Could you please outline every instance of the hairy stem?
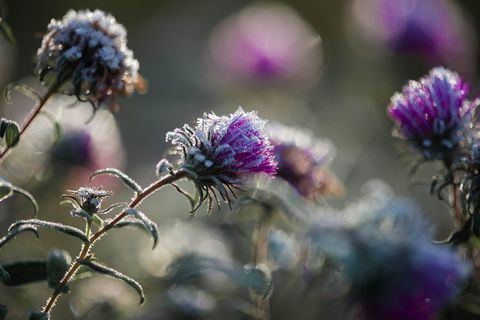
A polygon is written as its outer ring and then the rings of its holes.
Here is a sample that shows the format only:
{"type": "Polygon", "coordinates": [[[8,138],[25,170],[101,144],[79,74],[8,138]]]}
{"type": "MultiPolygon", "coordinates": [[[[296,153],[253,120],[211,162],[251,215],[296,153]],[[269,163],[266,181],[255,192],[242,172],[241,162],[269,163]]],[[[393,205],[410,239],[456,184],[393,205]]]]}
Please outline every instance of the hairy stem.
{"type": "MultiPolygon", "coordinates": [[[[56,93],[60,85],[56,82],[50,86],[45,94],[41,98],[37,105],[32,110],[21,127],[19,133],[21,139],[25,132],[28,128],[33,122],[35,118],[39,115],[49,99],[56,93]]],[[[4,161],[10,152],[13,146],[7,146],[0,153],[0,165],[4,161]]]]}
{"type": "MultiPolygon", "coordinates": [[[[257,226],[255,243],[254,260],[255,265],[266,264],[268,260],[268,240],[271,230],[273,223],[273,216],[274,218],[273,208],[269,206],[266,206],[260,217],[258,226],[257,226]]],[[[260,320],[270,320],[270,308],[269,295],[266,296],[260,296],[256,298],[255,304],[256,306],[255,319],[260,320]]]]}
{"type": "MultiPolygon", "coordinates": [[[[104,235],[118,223],[128,215],[124,209],[114,219],[94,233],[89,238],[89,243],[84,244],[80,252],[77,257],[72,263],[69,269],[66,273],[57,287],[47,301],[43,309],[43,312],[50,314],[55,304],[62,293],[63,289],[77,272],[81,265],[77,261],[82,260],[88,256],[96,241],[100,239],[104,235]]],[[[173,174],[164,177],[156,181],[139,193],[133,198],[127,208],[135,208],[146,198],[164,186],[184,178],[186,175],[184,171],[179,170],[173,174]]]]}

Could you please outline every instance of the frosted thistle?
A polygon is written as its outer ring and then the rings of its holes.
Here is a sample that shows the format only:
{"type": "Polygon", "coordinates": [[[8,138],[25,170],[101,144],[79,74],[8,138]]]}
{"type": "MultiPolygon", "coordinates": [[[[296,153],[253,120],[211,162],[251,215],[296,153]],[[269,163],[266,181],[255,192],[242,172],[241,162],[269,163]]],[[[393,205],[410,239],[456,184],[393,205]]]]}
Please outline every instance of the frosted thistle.
{"type": "Polygon", "coordinates": [[[441,67],[433,68],[426,76],[417,81],[410,81],[403,89],[402,93],[395,93],[388,108],[388,115],[396,122],[396,135],[410,144],[427,160],[440,160],[451,162],[458,145],[464,135],[467,126],[477,102],[467,101],[468,86],[458,74],[441,67]]]}
{"type": "Polygon", "coordinates": [[[268,127],[271,140],[274,147],[275,155],[278,162],[278,169],[277,176],[285,180],[301,195],[309,200],[313,200],[319,196],[337,195],[342,192],[342,186],[335,175],[331,173],[328,168],[335,155],[335,148],[329,141],[317,139],[309,132],[305,130],[290,128],[277,123],[271,123],[268,127]]]}
{"type": "Polygon", "coordinates": [[[115,20],[113,16],[98,10],[93,11],[87,10],[77,11],[71,10],[60,20],[52,19],[48,26],[47,31],[37,52],[37,73],[40,80],[47,84],[54,82],[60,86],[59,91],[68,95],[74,95],[81,101],[89,101],[95,109],[103,102],[114,108],[118,108],[115,102],[116,96],[131,96],[135,90],[144,91],[145,82],[138,73],[139,63],[133,56],[132,51],[127,47],[126,32],[125,28],[115,20]]]}
{"type": "Polygon", "coordinates": [[[174,151],[182,156],[179,165],[194,183],[200,196],[200,203],[208,199],[211,204],[213,195],[218,205],[218,201],[214,187],[223,199],[230,204],[230,196],[228,190],[235,197],[233,189],[243,182],[245,177],[262,173],[273,176],[277,170],[277,164],[274,158],[274,152],[264,128],[266,121],[258,117],[256,112],[244,112],[240,107],[236,112],[228,116],[218,116],[213,113],[205,113],[203,117],[198,119],[194,127],[186,125],[166,134],[166,141],[173,143],[176,147],[174,151]]]}

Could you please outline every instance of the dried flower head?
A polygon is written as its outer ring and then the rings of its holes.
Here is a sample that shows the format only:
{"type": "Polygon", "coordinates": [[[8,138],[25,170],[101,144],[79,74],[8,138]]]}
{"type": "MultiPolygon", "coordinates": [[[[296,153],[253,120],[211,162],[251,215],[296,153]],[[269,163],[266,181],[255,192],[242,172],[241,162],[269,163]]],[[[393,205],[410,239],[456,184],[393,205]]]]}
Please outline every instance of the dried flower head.
{"type": "Polygon", "coordinates": [[[200,194],[201,202],[211,194],[215,195],[213,188],[217,189],[224,200],[230,202],[227,190],[232,191],[232,187],[236,187],[243,181],[245,177],[254,174],[264,173],[268,175],[274,175],[277,170],[277,164],[274,158],[273,148],[264,130],[266,121],[258,117],[256,112],[245,112],[240,107],[236,112],[228,116],[218,116],[213,113],[206,113],[203,117],[198,119],[195,128],[187,125],[166,134],[166,140],[176,145],[176,151],[183,156],[180,162],[181,167],[194,182],[200,194]]]}
{"type": "Polygon", "coordinates": [[[402,139],[408,142],[427,160],[440,160],[449,161],[464,133],[476,104],[467,100],[468,86],[457,73],[439,67],[432,70],[425,76],[418,81],[410,81],[403,89],[402,93],[394,93],[388,108],[388,114],[396,122],[396,133],[402,139]]]}
{"type": "Polygon", "coordinates": [[[269,131],[278,164],[278,169],[277,176],[288,182],[299,194],[308,199],[312,200],[319,196],[336,195],[342,193],[342,186],[334,174],[331,173],[328,168],[335,154],[335,148],[329,141],[317,139],[308,131],[291,128],[276,123],[274,124],[269,124],[269,131]]]}
{"type": "Polygon", "coordinates": [[[100,189],[94,188],[82,187],[77,190],[68,190],[66,194],[62,195],[63,198],[68,200],[73,206],[83,210],[89,214],[99,213],[103,199],[107,197],[112,195],[112,193],[108,191],[100,189]]]}
{"type": "Polygon", "coordinates": [[[130,96],[136,89],[142,91],[145,84],[138,72],[139,65],[138,61],[134,59],[132,51],[127,47],[126,32],[125,28],[115,20],[113,16],[98,10],[93,11],[87,10],[77,11],[71,10],[60,20],[53,20],[49,23],[47,32],[37,53],[37,70],[39,79],[44,82],[54,81],[61,86],[59,90],[68,95],[75,95],[81,101],[89,101],[96,109],[101,103],[106,103],[115,108],[115,97],[120,96],[130,96]]]}

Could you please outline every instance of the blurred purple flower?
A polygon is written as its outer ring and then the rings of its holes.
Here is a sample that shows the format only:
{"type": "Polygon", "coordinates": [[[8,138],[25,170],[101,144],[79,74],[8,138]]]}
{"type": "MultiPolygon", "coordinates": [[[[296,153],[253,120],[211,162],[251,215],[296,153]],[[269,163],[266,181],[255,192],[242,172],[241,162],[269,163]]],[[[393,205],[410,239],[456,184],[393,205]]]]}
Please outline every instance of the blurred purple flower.
{"type": "Polygon", "coordinates": [[[256,82],[269,82],[308,83],[315,79],[318,73],[321,62],[320,37],[290,8],[282,4],[255,4],[246,8],[222,22],[214,31],[211,38],[210,49],[213,65],[222,81],[231,80],[248,84],[252,80],[256,82]]]}
{"type": "Polygon", "coordinates": [[[67,95],[76,95],[80,101],[88,101],[96,108],[102,103],[107,103],[114,108],[116,107],[115,100],[116,96],[130,96],[136,89],[142,91],[145,84],[142,78],[138,73],[139,63],[133,56],[132,51],[127,47],[126,30],[122,25],[117,23],[114,17],[99,10],[92,11],[88,10],[79,11],[69,10],[61,20],[51,20],[48,26],[48,30],[37,53],[37,67],[38,75],[41,81],[55,81],[61,85],[60,90],[67,95]],[[52,79],[47,77],[54,75],[52,79]]]}
{"type": "Polygon", "coordinates": [[[312,244],[339,264],[349,285],[349,299],[358,311],[357,315],[359,319],[372,320],[401,320],[405,319],[430,320],[456,298],[463,290],[471,270],[471,268],[454,249],[433,244],[428,238],[429,224],[422,217],[418,207],[407,201],[399,199],[393,199],[369,212],[356,212],[362,216],[355,224],[343,224],[317,228],[312,234],[312,244]]]}
{"type": "Polygon", "coordinates": [[[454,3],[448,0],[353,0],[354,16],[361,27],[369,37],[382,43],[394,51],[402,53],[415,53],[423,56],[433,63],[445,63],[457,67],[471,61],[474,39],[471,39],[470,30],[464,18],[454,3]]]}
{"type": "Polygon", "coordinates": [[[460,77],[457,73],[439,67],[432,70],[425,76],[418,81],[410,81],[403,89],[402,93],[394,93],[388,108],[388,114],[395,122],[398,136],[412,144],[423,156],[427,160],[448,160],[462,138],[462,132],[467,126],[472,114],[472,110],[476,107],[476,103],[470,102],[467,98],[469,87],[460,77]]]}
{"type": "Polygon", "coordinates": [[[391,257],[396,261],[407,259],[403,264],[402,274],[392,275],[386,273],[382,276],[392,276],[391,280],[386,283],[372,283],[373,286],[386,286],[373,298],[371,294],[363,293],[371,298],[364,301],[360,311],[364,319],[373,320],[381,320],[385,319],[398,320],[408,319],[425,320],[433,319],[435,315],[445,307],[461,292],[462,286],[468,273],[468,269],[454,252],[429,244],[424,243],[414,250],[409,256],[399,252],[401,256],[391,257]]]}
{"type": "Polygon", "coordinates": [[[228,195],[224,185],[229,188],[242,182],[244,177],[262,173],[273,176],[277,170],[277,164],[274,158],[274,152],[264,128],[266,121],[258,117],[256,112],[244,112],[240,107],[235,113],[228,116],[217,116],[213,113],[204,114],[203,118],[199,118],[195,127],[187,125],[166,134],[166,141],[172,142],[183,157],[180,165],[189,175],[196,184],[198,189],[203,190],[208,194],[212,187],[216,187],[221,196],[228,199],[228,195]]]}
{"type": "Polygon", "coordinates": [[[273,145],[278,166],[277,176],[285,180],[300,194],[307,199],[312,200],[319,196],[338,195],[342,193],[343,187],[336,176],[330,172],[328,168],[335,154],[335,149],[329,141],[316,139],[309,132],[291,128],[276,123],[269,125],[270,136],[273,145]]]}
{"type": "Polygon", "coordinates": [[[93,151],[92,138],[87,130],[72,130],[64,133],[52,150],[52,160],[63,164],[83,166],[88,167],[92,165],[94,161],[93,156],[93,151]]]}

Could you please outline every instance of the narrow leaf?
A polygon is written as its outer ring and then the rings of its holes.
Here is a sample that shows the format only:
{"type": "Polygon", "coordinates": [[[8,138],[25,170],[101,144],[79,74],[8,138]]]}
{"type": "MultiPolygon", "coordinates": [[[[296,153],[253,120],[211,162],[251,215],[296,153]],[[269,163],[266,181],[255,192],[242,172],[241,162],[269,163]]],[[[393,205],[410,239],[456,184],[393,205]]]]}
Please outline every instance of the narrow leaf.
{"type": "Polygon", "coordinates": [[[12,185],[4,179],[0,178],[0,202],[12,196],[13,194],[13,185],[12,185]]]}
{"type": "Polygon", "coordinates": [[[125,211],[127,214],[136,218],[141,221],[152,237],[153,239],[153,248],[154,250],[158,243],[158,227],[156,223],[149,218],[143,213],[136,209],[132,208],[127,208],[125,211]]]}
{"type": "Polygon", "coordinates": [[[11,287],[20,286],[41,281],[45,281],[47,278],[47,264],[45,261],[31,260],[25,260],[19,261],[10,262],[2,264],[2,267],[7,271],[9,275],[9,279],[3,280],[3,283],[8,286],[13,286],[11,287]]]}
{"type": "Polygon", "coordinates": [[[17,47],[16,40],[13,34],[13,32],[11,28],[7,22],[2,18],[0,20],[0,28],[1,32],[3,35],[11,45],[15,48],[17,47]]]}
{"type": "Polygon", "coordinates": [[[35,226],[29,225],[22,225],[10,230],[9,231],[3,238],[0,238],[0,248],[4,246],[7,243],[12,240],[20,233],[27,231],[34,233],[37,239],[39,238],[39,235],[35,226]]]}
{"type": "Polygon", "coordinates": [[[34,213],[34,217],[37,217],[39,211],[39,207],[37,202],[33,196],[27,191],[18,187],[14,186],[13,187],[13,192],[17,194],[19,194],[23,196],[28,200],[29,200],[33,207],[34,213]]]}
{"type": "Polygon", "coordinates": [[[10,279],[10,275],[0,264],[0,281],[3,282],[8,281],[10,279]]]}
{"type": "Polygon", "coordinates": [[[51,123],[54,130],[53,139],[53,144],[55,145],[60,139],[62,135],[61,125],[60,124],[55,118],[52,114],[45,111],[42,111],[41,114],[45,116],[51,123]]]}
{"type": "Polygon", "coordinates": [[[52,222],[36,219],[30,219],[28,220],[20,220],[13,224],[9,228],[9,232],[17,228],[25,225],[42,227],[63,233],[67,235],[75,237],[85,242],[89,242],[88,238],[83,231],[77,228],[59,223],[52,222]]]}
{"type": "Polygon", "coordinates": [[[96,171],[91,175],[90,180],[93,180],[96,176],[105,174],[114,176],[118,178],[128,187],[137,193],[141,193],[143,190],[141,186],[138,183],[123,172],[117,169],[113,168],[104,168],[106,169],[101,169],[96,171]]]}
{"type": "Polygon", "coordinates": [[[129,285],[135,290],[136,290],[140,297],[140,304],[143,304],[145,302],[145,298],[144,294],[143,289],[139,283],[135,280],[123,274],[116,270],[103,265],[97,262],[89,260],[78,260],[78,263],[98,273],[117,279],[121,280],[125,282],[129,285]]]}

